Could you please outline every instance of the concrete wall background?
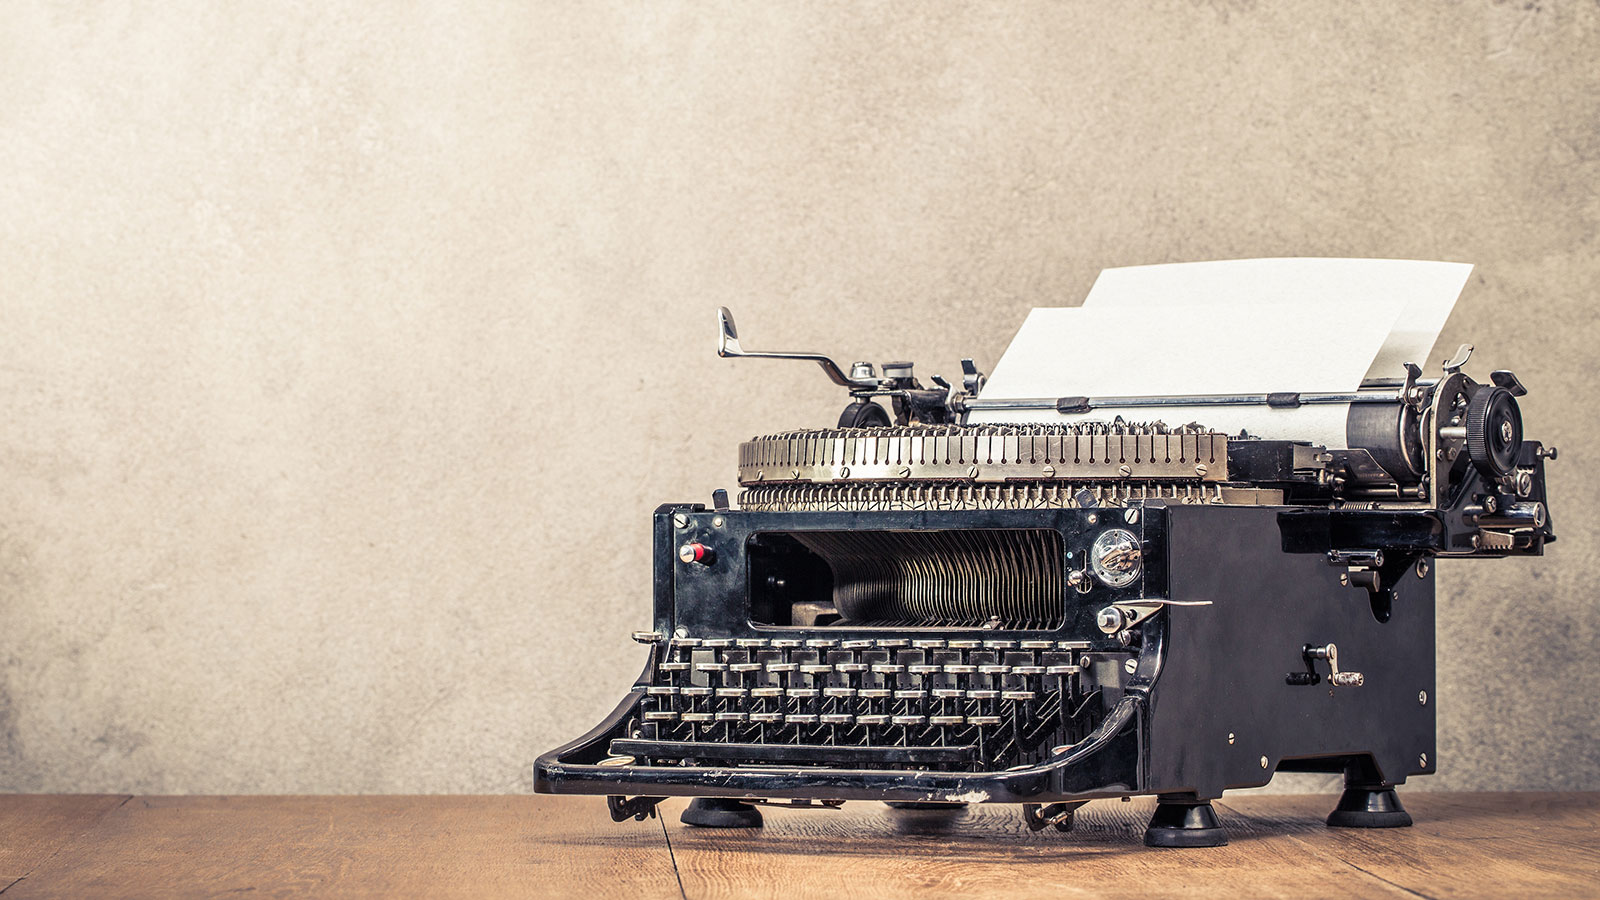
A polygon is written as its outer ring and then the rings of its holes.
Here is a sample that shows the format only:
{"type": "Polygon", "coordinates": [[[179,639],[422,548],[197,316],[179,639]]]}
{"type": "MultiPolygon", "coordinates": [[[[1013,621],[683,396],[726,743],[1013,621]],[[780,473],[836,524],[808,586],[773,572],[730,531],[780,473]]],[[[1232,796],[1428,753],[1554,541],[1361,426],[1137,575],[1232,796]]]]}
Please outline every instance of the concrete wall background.
{"type": "MultiPolygon", "coordinates": [[[[335,3],[10,3],[0,15],[0,789],[29,791],[403,792],[527,790],[535,754],[588,728],[618,699],[642,662],[626,633],[647,620],[649,510],[732,484],[735,443],[757,432],[831,422],[842,400],[812,367],[714,359],[712,308],[731,305],[749,345],[827,349],[843,358],[916,358],[922,372],[951,371],[962,354],[990,367],[1031,305],[1076,304],[1102,266],[1267,255],[1363,255],[1474,261],[1479,266],[1433,356],[1475,341],[1474,373],[1511,366],[1533,390],[1523,406],[1532,434],[1562,449],[1551,475],[1559,542],[1546,559],[1441,566],[1440,772],[1418,788],[1600,788],[1596,515],[1599,508],[1593,300],[1600,285],[1600,7],[1552,0],[1388,5],[1163,2],[1122,6],[1029,2],[991,10],[913,3],[335,3]]],[[[1103,337],[1138,354],[1137,335],[1103,337]]]]}

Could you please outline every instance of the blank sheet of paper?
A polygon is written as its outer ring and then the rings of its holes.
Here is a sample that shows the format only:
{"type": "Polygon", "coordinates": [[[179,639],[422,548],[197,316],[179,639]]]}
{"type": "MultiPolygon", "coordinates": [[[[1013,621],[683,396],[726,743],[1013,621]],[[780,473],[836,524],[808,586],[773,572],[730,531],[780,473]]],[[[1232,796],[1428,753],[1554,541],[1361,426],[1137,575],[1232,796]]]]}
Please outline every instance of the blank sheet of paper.
{"type": "Polygon", "coordinates": [[[1139,266],[1103,270],[1083,302],[1083,308],[1136,308],[1246,303],[1280,305],[1311,327],[1319,321],[1332,326],[1349,320],[1344,309],[1351,303],[1376,303],[1394,308],[1393,329],[1365,375],[1369,378],[1403,378],[1403,363],[1414,362],[1430,372],[1438,361],[1428,357],[1473,268],[1471,264],[1412,260],[1331,258],[1266,258],[1139,266]]]}

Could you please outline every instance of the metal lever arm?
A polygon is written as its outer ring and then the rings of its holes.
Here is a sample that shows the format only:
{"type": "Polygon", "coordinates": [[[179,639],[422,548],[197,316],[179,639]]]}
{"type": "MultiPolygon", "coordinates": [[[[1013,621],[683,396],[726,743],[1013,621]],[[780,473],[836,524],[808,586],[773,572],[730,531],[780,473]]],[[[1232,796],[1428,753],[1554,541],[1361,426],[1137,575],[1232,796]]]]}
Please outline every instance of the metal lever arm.
{"type": "Polygon", "coordinates": [[[725,358],[736,357],[784,359],[802,360],[816,362],[834,383],[853,390],[877,390],[880,386],[877,380],[851,379],[835,361],[823,354],[803,352],[771,351],[747,351],[740,345],[734,320],[728,308],[719,306],[718,312],[719,334],[718,355],[725,358]]]}

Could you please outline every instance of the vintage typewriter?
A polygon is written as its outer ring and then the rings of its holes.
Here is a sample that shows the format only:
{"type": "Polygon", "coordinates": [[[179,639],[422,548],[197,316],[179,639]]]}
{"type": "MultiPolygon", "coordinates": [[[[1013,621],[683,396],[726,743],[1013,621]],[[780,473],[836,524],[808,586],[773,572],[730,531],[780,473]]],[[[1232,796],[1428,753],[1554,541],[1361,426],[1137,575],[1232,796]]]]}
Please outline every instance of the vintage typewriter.
{"type": "Polygon", "coordinates": [[[683,821],[704,826],[759,826],[758,804],[828,807],[854,799],[936,808],[979,802],[1019,804],[1030,828],[1070,830],[1075,809],[1095,798],[1158,795],[1145,840],[1150,846],[1201,847],[1227,842],[1209,802],[1228,789],[1265,785],[1276,771],[1343,773],[1345,790],[1327,824],[1354,828],[1410,825],[1393,786],[1435,770],[1434,565],[1438,559],[1537,556],[1554,537],[1546,505],[1544,463],[1557,452],[1523,436],[1518,378],[1500,370],[1481,383],[1464,372],[1469,346],[1429,376],[1414,364],[1345,392],[996,397],[969,359],[959,386],[935,377],[925,386],[906,362],[841,366],[822,354],[745,351],[727,309],[719,312],[720,356],[811,360],[852,397],[835,427],[770,433],[738,448],[738,503],[719,490],[711,504],[665,504],[654,513],[654,625],[634,635],[649,655],[636,687],[596,729],[536,761],[537,792],[607,794],[614,819],[645,818],[665,796],[694,796],[683,821]],[[1262,435],[1331,417],[1344,436],[1320,441],[1262,435]],[[1243,412],[1284,424],[1224,430],[1203,423],[1243,412]],[[1190,412],[1198,425],[1124,416],[1141,410],[1190,412]]]}

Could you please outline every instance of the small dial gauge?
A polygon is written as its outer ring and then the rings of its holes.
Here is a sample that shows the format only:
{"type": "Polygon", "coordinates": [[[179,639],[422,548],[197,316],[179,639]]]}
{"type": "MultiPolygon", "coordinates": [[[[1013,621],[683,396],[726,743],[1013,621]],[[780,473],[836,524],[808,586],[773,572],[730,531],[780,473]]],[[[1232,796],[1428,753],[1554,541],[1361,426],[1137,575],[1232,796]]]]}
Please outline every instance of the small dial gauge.
{"type": "Polygon", "coordinates": [[[1125,529],[1110,529],[1100,534],[1093,543],[1090,553],[1090,563],[1093,574],[1107,586],[1115,588],[1126,587],[1138,578],[1142,570],[1142,550],[1138,537],[1125,529]]]}

